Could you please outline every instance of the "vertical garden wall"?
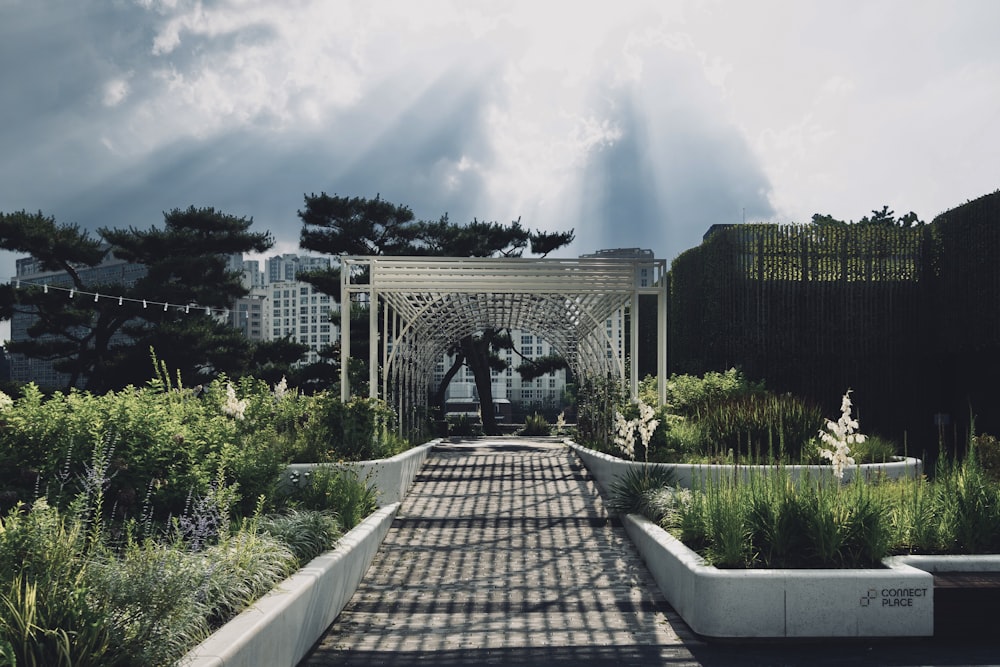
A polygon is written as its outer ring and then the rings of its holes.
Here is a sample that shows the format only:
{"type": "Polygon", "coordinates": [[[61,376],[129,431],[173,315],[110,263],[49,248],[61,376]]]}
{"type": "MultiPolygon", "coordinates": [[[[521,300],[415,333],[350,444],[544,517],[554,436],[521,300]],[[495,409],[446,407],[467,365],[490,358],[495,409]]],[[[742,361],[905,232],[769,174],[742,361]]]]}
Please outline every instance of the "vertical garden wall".
{"type": "Polygon", "coordinates": [[[991,427],[1000,403],[995,378],[1000,350],[1000,271],[995,260],[1000,254],[1000,192],[942,214],[930,225],[908,228],[883,226],[737,225],[712,231],[703,244],[676,257],[670,271],[670,321],[668,358],[671,372],[698,373],[738,366],[751,378],[764,379],[772,390],[794,392],[833,409],[844,389],[851,388],[867,429],[901,439],[904,431],[915,451],[935,448],[938,438],[935,414],[950,414],[952,427],[967,428],[970,400],[981,421],[976,426],[991,427]]]}

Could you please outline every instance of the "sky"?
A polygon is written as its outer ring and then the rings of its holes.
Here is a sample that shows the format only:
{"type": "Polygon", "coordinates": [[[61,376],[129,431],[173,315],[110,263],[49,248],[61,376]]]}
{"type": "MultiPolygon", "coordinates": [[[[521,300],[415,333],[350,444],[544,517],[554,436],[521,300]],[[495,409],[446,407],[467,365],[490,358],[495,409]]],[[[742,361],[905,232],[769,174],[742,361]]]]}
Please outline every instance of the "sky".
{"type": "MultiPolygon", "coordinates": [[[[1000,187],[1000,3],[993,0],[659,0],[487,2],[471,0],[0,0],[0,211],[41,212],[85,228],[160,226],[165,211],[195,205],[253,218],[255,231],[269,230],[277,241],[272,253],[297,251],[304,194],[321,193],[381,198],[410,207],[419,219],[520,221],[532,230],[576,231],[576,241],[558,254],[572,257],[602,248],[643,247],[668,260],[697,244],[712,223],[807,222],[815,212],[855,220],[886,204],[900,215],[913,210],[924,220],[1000,187]]],[[[1,253],[0,271],[13,276],[13,255],[1,253]]]]}

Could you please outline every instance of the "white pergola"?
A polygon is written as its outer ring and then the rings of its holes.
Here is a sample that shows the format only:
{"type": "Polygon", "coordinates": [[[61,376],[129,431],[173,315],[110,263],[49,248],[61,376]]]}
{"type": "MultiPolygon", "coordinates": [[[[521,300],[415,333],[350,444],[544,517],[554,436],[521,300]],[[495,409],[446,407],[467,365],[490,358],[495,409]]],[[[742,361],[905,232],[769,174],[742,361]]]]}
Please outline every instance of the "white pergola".
{"type": "Polygon", "coordinates": [[[625,360],[636,359],[639,339],[637,321],[639,295],[657,295],[657,362],[660,403],[665,400],[666,356],[666,271],[665,260],[610,258],[554,259],[349,256],[341,258],[341,384],[343,401],[349,399],[348,361],[350,354],[350,302],[366,302],[369,306],[370,327],[369,396],[384,399],[398,411],[402,431],[414,426],[418,407],[427,405],[429,388],[435,366],[454,342],[486,329],[517,329],[538,335],[567,360],[572,371],[579,376],[609,374],[628,381],[633,398],[638,394],[638,365],[625,360]],[[627,347],[608,336],[606,321],[619,313],[632,319],[627,347]]]}

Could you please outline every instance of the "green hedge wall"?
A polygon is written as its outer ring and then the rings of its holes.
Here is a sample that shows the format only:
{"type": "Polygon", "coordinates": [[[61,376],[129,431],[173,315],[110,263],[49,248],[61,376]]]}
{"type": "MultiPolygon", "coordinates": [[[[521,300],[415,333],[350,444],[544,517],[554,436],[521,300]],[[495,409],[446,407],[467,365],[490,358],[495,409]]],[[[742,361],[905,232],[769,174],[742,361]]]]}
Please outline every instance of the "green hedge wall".
{"type": "Polygon", "coordinates": [[[1000,428],[995,419],[1000,403],[995,371],[1000,370],[1000,289],[1000,191],[947,212],[928,225],[912,228],[866,226],[740,225],[715,230],[701,245],[676,257],[670,269],[670,323],[668,357],[671,372],[700,373],[738,366],[751,378],[765,379],[770,389],[795,393],[818,402],[834,415],[843,391],[851,387],[865,429],[901,439],[906,432],[912,451],[936,448],[939,433],[933,415],[948,412],[955,427],[967,428],[970,400],[981,430],[1000,428]]]}

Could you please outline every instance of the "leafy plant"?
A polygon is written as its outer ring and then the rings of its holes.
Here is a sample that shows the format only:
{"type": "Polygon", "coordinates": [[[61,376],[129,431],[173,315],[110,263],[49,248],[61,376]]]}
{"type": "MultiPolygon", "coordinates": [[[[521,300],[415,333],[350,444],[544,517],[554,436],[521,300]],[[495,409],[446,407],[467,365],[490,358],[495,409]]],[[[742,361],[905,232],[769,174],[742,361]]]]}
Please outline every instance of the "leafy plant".
{"type": "Polygon", "coordinates": [[[648,492],[671,486],[675,483],[675,475],[673,470],[665,466],[644,466],[631,468],[611,485],[610,492],[607,502],[608,509],[615,514],[622,514],[639,513],[646,514],[649,507],[648,492]]]}
{"type": "Polygon", "coordinates": [[[290,509],[283,513],[262,518],[259,523],[259,530],[276,538],[292,550],[300,564],[304,564],[332,547],[336,540],[341,534],[340,523],[334,511],[317,511],[290,509]]]}
{"type": "Polygon", "coordinates": [[[350,468],[333,465],[320,465],[296,480],[293,488],[286,501],[298,508],[305,509],[335,512],[344,530],[350,530],[377,507],[377,489],[366,479],[361,479],[356,471],[350,468]]]}
{"type": "Polygon", "coordinates": [[[524,428],[521,430],[521,434],[527,436],[547,436],[551,434],[551,427],[547,420],[541,415],[537,413],[526,416],[524,428]]]}

